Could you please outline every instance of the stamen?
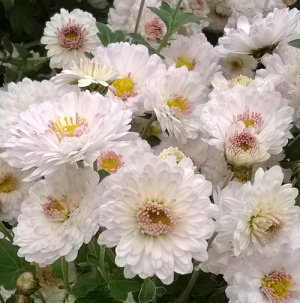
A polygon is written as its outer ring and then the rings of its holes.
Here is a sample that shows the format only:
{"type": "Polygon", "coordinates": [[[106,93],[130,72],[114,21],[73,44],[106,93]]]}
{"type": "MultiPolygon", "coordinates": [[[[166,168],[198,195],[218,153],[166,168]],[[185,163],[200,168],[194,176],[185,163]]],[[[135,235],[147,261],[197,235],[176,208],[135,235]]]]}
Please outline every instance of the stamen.
{"type": "Polygon", "coordinates": [[[115,80],[112,85],[112,90],[115,95],[123,100],[125,100],[129,97],[137,95],[136,94],[136,92],[134,92],[134,83],[132,79],[128,76],[129,77],[125,77],[115,80]]]}
{"type": "Polygon", "coordinates": [[[58,39],[59,37],[60,45],[70,50],[75,49],[82,47],[84,38],[85,30],[82,25],[76,24],[71,24],[69,21],[69,24],[63,27],[59,32],[58,39]]]}
{"type": "Polygon", "coordinates": [[[5,174],[0,180],[0,192],[4,193],[8,193],[16,189],[17,183],[17,182],[16,178],[12,177],[14,176],[10,174],[5,174]]]}
{"type": "Polygon", "coordinates": [[[54,221],[62,222],[66,221],[69,218],[70,212],[66,197],[64,196],[59,200],[51,196],[49,196],[45,198],[49,201],[48,202],[42,205],[43,210],[46,217],[46,218],[56,220],[54,221]]]}
{"type": "Polygon", "coordinates": [[[178,58],[176,62],[176,67],[179,68],[183,66],[186,66],[190,72],[191,71],[194,70],[196,64],[195,60],[190,60],[186,58],[181,56],[181,57],[178,58]]]}
{"type": "Polygon", "coordinates": [[[101,153],[102,154],[98,157],[97,162],[98,170],[103,169],[110,173],[111,174],[117,172],[119,168],[121,168],[124,164],[124,162],[122,160],[122,155],[118,154],[113,151],[108,151],[101,153]]]}
{"type": "Polygon", "coordinates": [[[172,112],[175,116],[185,116],[191,113],[192,109],[192,107],[190,103],[188,98],[181,96],[177,94],[173,94],[170,99],[167,100],[167,105],[171,108],[172,112]]]}
{"type": "Polygon", "coordinates": [[[262,126],[264,122],[262,117],[260,113],[256,112],[250,112],[249,109],[246,109],[244,113],[238,115],[233,117],[233,123],[238,123],[236,122],[240,121],[244,122],[246,128],[247,127],[253,127],[259,130],[261,126],[262,126]]]}

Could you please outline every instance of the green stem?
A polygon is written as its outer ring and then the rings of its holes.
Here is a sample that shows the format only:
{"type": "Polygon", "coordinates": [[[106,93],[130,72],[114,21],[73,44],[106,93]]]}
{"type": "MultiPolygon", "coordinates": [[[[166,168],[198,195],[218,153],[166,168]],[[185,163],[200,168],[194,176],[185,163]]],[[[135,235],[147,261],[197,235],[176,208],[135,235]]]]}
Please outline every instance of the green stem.
{"type": "Polygon", "coordinates": [[[153,113],[151,117],[148,121],[145,127],[141,136],[142,139],[145,139],[147,137],[147,133],[150,128],[152,124],[156,119],[156,115],[153,113]]]}
{"type": "Polygon", "coordinates": [[[61,267],[63,276],[63,280],[64,286],[68,293],[70,293],[70,289],[68,273],[68,263],[65,259],[65,257],[61,257],[61,267]]]}
{"type": "Polygon", "coordinates": [[[174,13],[172,17],[169,29],[168,29],[166,34],[160,44],[158,48],[157,49],[156,53],[159,54],[163,48],[167,45],[169,40],[173,34],[174,32],[173,28],[174,22],[178,13],[180,6],[182,2],[182,0],[179,0],[174,11],[174,13]]]}
{"type": "Polygon", "coordinates": [[[1,303],[5,303],[5,302],[1,294],[0,295],[0,301],[1,303]]]}
{"type": "MultiPolygon", "coordinates": [[[[145,0],[141,0],[141,3],[139,9],[137,18],[134,31],[134,34],[137,34],[138,33],[138,29],[140,22],[143,10],[145,4],[145,0]]],[[[132,40],[131,43],[133,40],[132,38],[132,40]]]]}
{"type": "Polygon", "coordinates": [[[198,270],[194,270],[189,282],[187,286],[184,291],[183,291],[175,302],[177,303],[181,303],[185,302],[185,301],[188,297],[191,291],[194,286],[197,279],[200,271],[198,270]]]}
{"type": "Polygon", "coordinates": [[[6,228],[2,221],[0,221],[0,232],[2,232],[5,236],[7,238],[12,242],[13,242],[13,237],[9,230],[6,228]]]}
{"type": "Polygon", "coordinates": [[[234,174],[235,173],[230,170],[228,170],[227,175],[226,175],[222,189],[224,189],[229,183],[232,179],[234,175],[234,174]]]}
{"type": "Polygon", "coordinates": [[[100,245],[99,263],[100,267],[99,268],[99,270],[102,276],[105,280],[107,283],[108,285],[110,280],[108,275],[105,270],[104,263],[105,265],[105,247],[104,245],[100,245]]]}
{"type": "Polygon", "coordinates": [[[214,232],[212,236],[211,237],[208,242],[207,251],[209,250],[213,242],[218,234],[217,232],[214,232]]]}
{"type": "Polygon", "coordinates": [[[110,259],[114,264],[115,260],[116,257],[114,253],[110,248],[106,247],[106,253],[110,259]]]}

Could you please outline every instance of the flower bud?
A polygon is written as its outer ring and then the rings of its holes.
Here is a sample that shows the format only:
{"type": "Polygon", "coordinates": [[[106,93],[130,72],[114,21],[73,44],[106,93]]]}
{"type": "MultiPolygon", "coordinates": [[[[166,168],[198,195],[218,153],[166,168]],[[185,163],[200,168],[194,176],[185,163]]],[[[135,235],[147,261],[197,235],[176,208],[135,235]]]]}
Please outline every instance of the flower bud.
{"type": "Polygon", "coordinates": [[[20,294],[25,296],[29,296],[35,293],[39,288],[39,282],[36,278],[33,273],[29,272],[25,272],[18,277],[16,284],[17,289],[20,294]]]}

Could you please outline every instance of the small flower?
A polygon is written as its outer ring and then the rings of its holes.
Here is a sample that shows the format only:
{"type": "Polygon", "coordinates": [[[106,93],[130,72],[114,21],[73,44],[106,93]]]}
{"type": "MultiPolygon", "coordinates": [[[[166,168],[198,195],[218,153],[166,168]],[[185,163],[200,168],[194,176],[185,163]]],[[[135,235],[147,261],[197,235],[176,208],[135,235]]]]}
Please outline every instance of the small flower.
{"type": "Polygon", "coordinates": [[[44,31],[44,35],[41,40],[41,43],[46,45],[46,49],[48,49],[47,56],[50,57],[50,68],[67,68],[73,60],[78,64],[80,59],[85,57],[84,53],[89,52],[94,53],[97,47],[100,43],[98,36],[97,37],[98,30],[96,26],[96,19],[89,13],[76,8],[70,12],[62,8],[59,13],[57,13],[46,23],[46,27],[44,31]]]}

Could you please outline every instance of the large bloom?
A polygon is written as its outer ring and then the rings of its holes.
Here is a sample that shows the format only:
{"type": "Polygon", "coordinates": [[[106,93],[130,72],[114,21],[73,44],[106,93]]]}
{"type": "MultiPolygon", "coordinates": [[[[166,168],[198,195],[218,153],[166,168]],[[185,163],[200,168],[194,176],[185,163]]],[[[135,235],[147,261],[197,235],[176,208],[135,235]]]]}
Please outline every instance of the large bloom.
{"type": "Polygon", "coordinates": [[[217,207],[210,203],[211,185],[201,174],[194,174],[192,162],[188,158],[184,159],[177,164],[174,157],[168,157],[165,161],[152,154],[137,157],[132,164],[120,169],[117,173],[106,178],[103,185],[107,189],[100,200],[104,203],[100,208],[99,224],[107,228],[99,237],[98,243],[111,247],[116,246],[116,265],[125,267],[124,274],[128,279],[138,274],[142,279],[155,275],[166,284],[173,283],[174,273],[185,274],[193,271],[192,258],[201,261],[207,260],[207,239],[213,234],[214,226],[211,217],[215,215],[217,207]]]}
{"type": "Polygon", "coordinates": [[[225,28],[225,35],[219,39],[219,44],[216,48],[222,56],[231,53],[246,54],[250,54],[259,59],[264,53],[272,52],[279,42],[284,41],[288,41],[290,36],[291,36],[297,25],[297,21],[299,18],[299,12],[296,8],[291,10],[286,8],[281,10],[275,9],[264,18],[260,15],[256,15],[253,19],[251,25],[245,16],[240,17],[237,22],[237,29],[229,28],[225,28]]]}
{"type": "Polygon", "coordinates": [[[155,77],[148,82],[143,91],[145,100],[144,103],[146,111],[154,111],[163,131],[167,130],[169,134],[184,143],[189,139],[193,139],[197,138],[201,123],[200,120],[200,113],[203,106],[207,99],[207,88],[200,75],[196,72],[190,71],[184,66],[177,68],[171,65],[166,72],[155,73],[155,77]]]}
{"type": "Polygon", "coordinates": [[[63,256],[69,261],[73,261],[76,257],[79,249],[83,243],[88,243],[93,235],[97,232],[98,227],[97,220],[97,209],[99,205],[99,194],[100,186],[98,185],[99,179],[98,174],[90,168],[79,169],[75,166],[69,164],[61,167],[60,171],[47,176],[41,181],[36,183],[29,192],[29,198],[23,202],[21,209],[21,214],[18,218],[18,224],[14,231],[14,244],[20,247],[18,255],[25,258],[28,262],[35,262],[42,266],[48,265],[53,263],[58,259],[63,256]]]}
{"type": "Polygon", "coordinates": [[[95,60],[114,69],[118,73],[119,78],[113,82],[108,91],[108,96],[112,96],[123,101],[127,109],[131,110],[133,112],[138,112],[143,113],[144,111],[142,88],[148,78],[152,77],[154,72],[161,70],[164,68],[162,61],[157,55],[149,55],[148,49],[142,45],[136,45],[122,42],[120,43],[115,43],[109,44],[106,48],[98,47],[96,53],[95,60]]]}
{"type": "Polygon", "coordinates": [[[129,133],[131,117],[131,112],[124,109],[122,102],[105,97],[99,94],[92,94],[87,91],[79,94],[71,93],[64,95],[56,102],[46,102],[39,104],[35,104],[21,114],[18,124],[10,128],[11,136],[4,145],[7,149],[1,156],[12,166],[27,169],[37,167],[36,170],[26,179],[35,178],[50,173],[58,169],[60,164],[67,162],[73,163],[82,160],[88,165],[92,165],[102,150],[107,149],[113,146],[125,146],[124,140],[130,141],[136,137],[137,133],[129,133]]]}
{"type": "Polygon", "coordinates": [[[44,30],[44,35],[41,40],[41,43],[46,45],[46,49],[48,49],[47,56],[50,57],[50,68],[60,68],[67,67],[71,64],[72,60],[79,64],[79,59],[85,57],[85,52],[89,52],[94,53],[97,47],[100,43],[98,36],[97,37],[98,30],[96,26],[96,19],[89,13],[76,8],[70,12],[61,8],[60,13],[56,13],[46,24],[46,28],[44,30]]]}

